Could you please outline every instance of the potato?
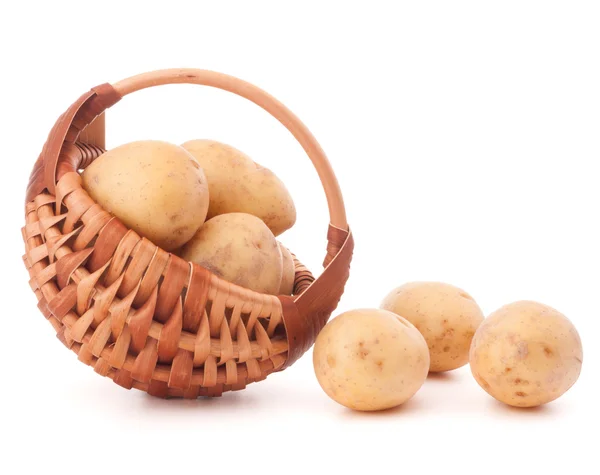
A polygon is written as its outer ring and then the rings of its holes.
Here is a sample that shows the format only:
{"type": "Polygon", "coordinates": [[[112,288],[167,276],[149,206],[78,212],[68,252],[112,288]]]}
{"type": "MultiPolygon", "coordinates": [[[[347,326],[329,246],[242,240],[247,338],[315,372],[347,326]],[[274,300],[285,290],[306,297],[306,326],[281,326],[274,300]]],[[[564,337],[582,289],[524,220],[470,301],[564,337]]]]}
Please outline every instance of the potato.
{"type": "Polygon", "coordinates": [[[294,284],[295,278],[295,266],[292,255],[288,249],[280,243],[278,243],[282,254],[282,277],[281,284],[279,292],[280,295],[292,295],[293,291],[294,284]]]}
{"type": "Polygon", "coordinates": [[[476,380],[483,389],[496,399],[509,405],[521,407],[532,407],[547,403],[561,396],[577,381],[582,365],[582,345],[577,331],[573,325],[563,314],[548,306],[532,301],[519,301],[502,307],[490,315],[478,329],[473,339],[470,351],[470,362],[471,370],[476,380]]]}
{"type": "Polygon", "coordinates": [[[282,273],[282,258],[279,246],[275,238],[267,226],[259,219],[253,215],[242,213],[229,213],[212,218],[205,222],[198,232],[180,251],[180,255],[183,259],[194,262],[204,267],[223,279],[246,288],[262,293],[277,294],[281,285],[282,273]]]}
{"type": "Polygon", "coordinates": [[[104,153],[85,169],[82,175],[83,186],[92,198],[106,210],[118,218],[127,226],[167,251],[176,249],[192,237],[205,220],[209,203],[207,180],[201,168],[186,150],[176,145],[159,141],[137,141],[120,146],[104,153]]]}
{"type": "Polygon", "coordinates": [[[343,313],[326,325],[316,340],[313,356],[314,369],[318,380],[325,393],[339,403],[349,408],[364,411],[371,411],[387,409],[402,404],[412,397],[422,385],[427,377],[429,366],[429,354],[425,340],[412,324],[391,312],[377,309],[360,309],[343,313]]]}
{"type": "Polygon", "coordinates": [[[269,227],[276,237],[293,226],[296,220],[296,211],[292,198],[282,181],[270,170],[259,165],[242,152],[228,145],[210,140],[194,140],[186,142],[182,146],[191,153],[203,168],[208,181],[210,193],[210,202],[208,214],[208,218],[227,213],[238,212],[248,213],[258,217],[269,227]]]}
{"type": "Polygon", "coordinates": [[[395,289],[388,294],[381,304],[381,308],[391,311],[407,319],[422,333],[428,345],[430,354],[430,372],[441,372],[456,369],[466,364],[469,359],[469,349],[473,335],[483,320],[483,313],[471,296],[464,291],[451,285],[437,282],[411,282],[395,289]]]}

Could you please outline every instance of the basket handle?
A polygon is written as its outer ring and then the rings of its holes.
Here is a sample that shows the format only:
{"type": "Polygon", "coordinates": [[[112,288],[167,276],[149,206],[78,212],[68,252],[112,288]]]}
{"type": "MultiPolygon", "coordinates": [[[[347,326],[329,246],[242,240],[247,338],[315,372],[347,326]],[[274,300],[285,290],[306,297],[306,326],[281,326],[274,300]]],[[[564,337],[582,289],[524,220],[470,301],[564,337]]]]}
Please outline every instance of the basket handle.
{"type": "Polygon", "coordinates": [[[263,90],[247,82],[232,76],[212,71],[199,69],[166,69],[141,74],[123,80],[113,84],[114,89],[123,97],[133,92],[160,85],[185,83],[209,86],[228,91],[245,98],[256,104],[268,112],[288,129],[301,145],[311,160],[321,180],[328,203],[331,225],[344,230],[348,229],[346,214],[342,195],[337,179],[329,162],[323,150],[313,135],[297,116],[290,111],[285,105],[263,90]]]}

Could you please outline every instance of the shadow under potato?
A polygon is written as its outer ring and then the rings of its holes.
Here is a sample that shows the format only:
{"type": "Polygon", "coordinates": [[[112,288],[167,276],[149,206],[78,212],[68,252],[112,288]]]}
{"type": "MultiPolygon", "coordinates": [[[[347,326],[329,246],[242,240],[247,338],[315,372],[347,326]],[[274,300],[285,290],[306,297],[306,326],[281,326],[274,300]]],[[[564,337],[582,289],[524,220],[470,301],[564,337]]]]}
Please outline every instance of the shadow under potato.
{"type": "Polygon", "coordinates": [[[359,411],[346,408],[340,412],[340,416],[346,418],[371,418],[386,417],[386,418],[411,414],[418,412],[424,409],[423,399],[416,395],[404,403],[398,406],[392,408],[376,411],[359,411]]]}
{"type": "Polygon", "coordinates": [[[428,380],[437,381],[455,381],[459,379],[459,377],[455,373],[451,371],[446,371],[448,372],[429,372],[427,378],[428,380]]]}
{"type": "Polygon", "coordinates": [[[554,402],[543,405],[532,407],[518,407],[509,405],[499,401],[489,396],[490,400],[490,404],[489,405],[491,410],[499,414],[505,414],[511,417],[546,417],[558,413],[558,405],[554,402]]]}

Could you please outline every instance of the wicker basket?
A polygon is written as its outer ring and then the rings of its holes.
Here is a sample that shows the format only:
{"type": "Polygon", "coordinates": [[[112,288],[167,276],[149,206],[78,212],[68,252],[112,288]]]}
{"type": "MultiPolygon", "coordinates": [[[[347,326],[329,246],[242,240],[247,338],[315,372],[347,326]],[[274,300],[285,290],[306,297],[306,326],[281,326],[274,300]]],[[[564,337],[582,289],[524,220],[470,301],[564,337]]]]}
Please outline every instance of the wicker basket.
{"type": "Polygon", "coordinates": [[[135,76],[112,85],[103,84],[82,95],[56,122],[32,171],[26,197],[26,226],[21,230],[26,248],[24,261],[30,275],[30,285],[39,302],[38,307],[54,328],[60,341],[78,354],[79,359],[123,387],[143,390],[154,396],[195,398],[199,396],[216,396],[227,390],[238,390],[292,364],[311,346],[340,299],[348,276],[353,247],[339,186],[326,156],[307,128],[282,104],[260,89],[239,79],[215,72],[191,69],[157,71],[135,76]],[[260,294],[224,281],[205,269],[166,252],[128,228],[94,202],[82,187],[78,170],[85,168],[104,151],[104,111],[128,94],[149,87],[173,83],[188,83],[211,86],[235,93],[257,104],[278,119],[297,139],[313,162],[325,190],[331,221],[327,235],[328,243],[323,272],[317,279],[297,260],[293,297],[260,294]]]}

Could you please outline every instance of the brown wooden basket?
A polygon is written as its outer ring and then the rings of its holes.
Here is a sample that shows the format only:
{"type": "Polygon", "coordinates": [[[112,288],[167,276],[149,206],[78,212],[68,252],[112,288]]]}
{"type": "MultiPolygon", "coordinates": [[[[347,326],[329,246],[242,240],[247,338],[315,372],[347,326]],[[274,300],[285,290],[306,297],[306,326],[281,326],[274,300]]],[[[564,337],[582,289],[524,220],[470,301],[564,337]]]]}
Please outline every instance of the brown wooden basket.
{"type": "Polygon", "coordinates": [[[112,85],[103,84],[82,95],[59,119],[51,131],[32,172],[26,196],[26,225],[21,229],[26,248],[24,261],[30,275],[30,285],[38,300],[38,307],[55,329],[60,340],[98,373],[129,389],[133,387],[161,397],[181,397],[216,396],[227,390],[238,390],[292,364],[310,347],[339,301],[348,277],[354,239],[348,228],[342,196],[334,173],[323,151],[310,132],[290,110],[264,91],[240,79],[210,71],[191,69],[158,70],[132,77],[112,85]],[[330,213],[327,252],[322,273],[317,279],[297,260],[293,297],[261,294],[224,281],[205,269],[166,252],[128,228],[94,202],[82,187],[79,173],[104,151],[104,111],[128,94],[149,87],[174,83],[188,83],[210,86],[232,92],[257,104],[278,119],[297,139],[313,162],[325,190],[330,213]]]}

